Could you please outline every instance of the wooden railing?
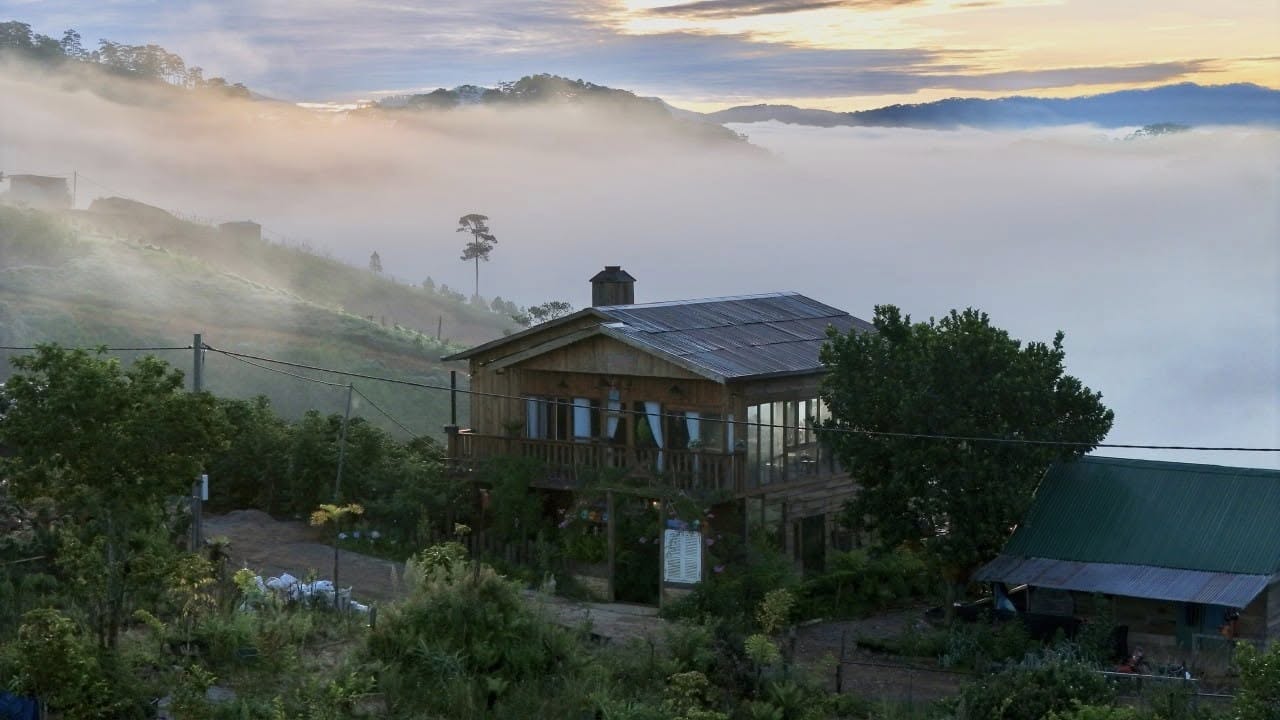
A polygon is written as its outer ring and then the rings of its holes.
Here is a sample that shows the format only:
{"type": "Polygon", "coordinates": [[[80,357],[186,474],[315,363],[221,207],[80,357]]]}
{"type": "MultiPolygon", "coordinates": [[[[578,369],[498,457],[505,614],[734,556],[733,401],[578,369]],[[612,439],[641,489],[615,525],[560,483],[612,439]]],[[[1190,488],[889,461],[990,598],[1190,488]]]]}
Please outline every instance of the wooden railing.
{"type": "Polygon", "coordinates": [[[570,441],[535,439],[474,434],[465,430],[450,434],[448,454],[455,467],[465,470],[474,469],[478,462],[497,457],[517,457],[532,458],[547,464],[550,486],[576,487],[589,480],[606,478],[611,474],[632,482],[644,482],[678,488],[739,493],[744,488],[745,454],[695,450],[660,450],[656,448],[635,448],[592,440],[570,441]]]}

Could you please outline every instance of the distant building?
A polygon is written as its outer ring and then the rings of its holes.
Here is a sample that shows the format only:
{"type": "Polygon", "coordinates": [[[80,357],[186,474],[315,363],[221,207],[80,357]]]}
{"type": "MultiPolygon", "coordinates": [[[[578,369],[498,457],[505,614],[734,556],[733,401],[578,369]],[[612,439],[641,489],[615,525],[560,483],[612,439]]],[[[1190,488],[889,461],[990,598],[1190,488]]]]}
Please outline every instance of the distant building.
{"type": "Polygon", "coordinates": [[[33,175],[29,174],[18,174],[14,175],[1,175],[9,184],[9,191],[3,198],[9,203],[44,209],[64,209],[72,207],[72,198],[66,178],[62,177],[33,175]]]}
{"type": "Polygon", "coordinates": [[[219,232],[226,238],[242,242],[259,242],[262,238],[261,225],[255,222],[249,221],[234,221],[222,223],[218,227],[219,232]]]}
{"type": "Polygon", "coordinates": [[[1027,610],[1036,619],[1056,618],[1087,620],[1096,613],[1095,600],[1106,602],[1116,625],[1124,629],[1129,646],[1178,648],[1195,653],[1239,639],[1260,643],[1280,638],[1280,471],[1112,458],[1087,457],[1051,467],[1038,487],[1032,506],[999,557],[978,571],[973,579],[996,584],[999,591],[1024,585],[1028,587],[1027,610]]]}

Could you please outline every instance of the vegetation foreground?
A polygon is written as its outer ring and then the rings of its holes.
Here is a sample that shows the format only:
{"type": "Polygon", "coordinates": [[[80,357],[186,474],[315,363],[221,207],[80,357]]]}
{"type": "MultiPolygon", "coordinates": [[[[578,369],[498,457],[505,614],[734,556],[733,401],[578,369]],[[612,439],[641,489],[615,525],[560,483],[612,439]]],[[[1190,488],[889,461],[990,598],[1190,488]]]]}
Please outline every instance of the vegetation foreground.
{"type": "MultiPolygon", "coordinates": [[[[18,696],[37,698],[60,718],[560,718],[716,720],[871,718],[1114,720],[1201,718],[1271,720],[1280,702],[1280,647],[1237,650],[1235,700],[1219,708],[1200,705],[1179,685],[1133,709],[1102,674],[1108,628],[1098,627],[1073,640],[1032,641],[1020,625],[954,625],[919,634],[888,650],[963,671],[969,677],[957,696],[932,704],[903,704],[832,692],[833,658],[799,657],[790,639],[796,623],[809,618],[852,616],[934,598],[953,556],[903,545],[837,555],[822,575],[802,579],[766,539],[716,542],[717,573],[686,599],[667,608],[670,625],[664,636],[620,645],[598,642],[587,626],[569,630],[550,621],[523,591],[554,576],[562,592],[574,592],[569,563],[595,555],[592,537],[572,522],[544,523],[527,499],[528,470],[513,462],[496,468],[491,510],[477,518],[468,490],[446,481],[437,445],[426,439],[402,445],[368,423],[352,422],[346,437],[346,484],[333,499],[331,484],[342,419],[313,413],[294,423],[277,418],[266,401],[237,401],[184,392],[181,373],[150,357],[126,367],[103,355],[49,346],[15,360],[15,373],[4,389],[0,441],[7,454],[0,477],[0,685],[18,696]],[[196,552],[185,551],[188,519],[182,499],[202,469],[219,478],[218,507],[259,507],[280,516],[316,515],[332,529],[377,528],[381,552],[406,560],[407,597],[373,615],[333,610],[327,602],[293,602],[261,585],[252,570],[228,567],[226,545],[214,539],[196,552]],[[536,550],[522,565],[469,555],[461,541],[478,523],[500,540],[532,543],[536,550]]],[[[654,530],[623,525],[623,541],[654,530]]]]}

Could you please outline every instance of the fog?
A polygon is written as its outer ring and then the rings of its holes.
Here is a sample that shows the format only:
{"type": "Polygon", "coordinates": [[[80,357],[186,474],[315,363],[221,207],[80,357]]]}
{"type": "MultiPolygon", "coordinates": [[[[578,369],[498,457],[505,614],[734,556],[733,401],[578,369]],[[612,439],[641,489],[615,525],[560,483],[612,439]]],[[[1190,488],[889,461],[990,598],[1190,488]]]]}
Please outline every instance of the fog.
{"type": "MultiPolygon", "coordinates": [[[[142,93],[125,104],[12,66],[0,70],[0,170],[81,174],[79,206],[98,196],[116,194],[212,220],[255,219],[275,236],[301,240],[361,267],[375,249],[390,273],[415,284],[428,276],[470,293],[473,267],[458,260],[463,238],[453,232],[459,215],[487,213],[499,245],[481,270],[480,293],[530,304],[554,298],[588,304],[588,278],[605,264],[620,264],[636,277],[639,301],[794,289],[868,319],[875,304],[892,302],[919,319],[968,306],[979,307],[1018,338],[1043,341],[1064,330],[1069,370],[1102,394],[1117,418],[1108,442],[1280,447],[1280,132],[1226,127],[1136,140],[1086,127],[1014,132],[804,128],[771,124],[734,127],[769,153],[676,138],[659,125],[606,110],[556,106],[371,117],[311,113],[285,105],[142,93]]],[[[1108,451],[1098,453],[1280,468],[1280,454],[1108,451]]]]}

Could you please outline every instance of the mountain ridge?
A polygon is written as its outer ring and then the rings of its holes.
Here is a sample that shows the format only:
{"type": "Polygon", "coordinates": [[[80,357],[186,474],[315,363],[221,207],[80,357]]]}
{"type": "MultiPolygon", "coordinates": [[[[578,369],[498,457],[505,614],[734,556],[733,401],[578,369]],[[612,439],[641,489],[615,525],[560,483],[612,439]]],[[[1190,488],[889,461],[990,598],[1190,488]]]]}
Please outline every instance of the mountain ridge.
{"type": "Polygon", "coordinates": [[[1280,125],[1280,91],[1251,83],[1204,85],[1188,82],[1161,86],[1063,98],[1041,98],[1017,95],[990,99],[956,97],[920,104],[896,104],[867,110],[842,112],[783,105],[761,104],[735,107],[704,114],[711,120],[725,124],[776,121],[790,124],[830,127],[842,126],[950,129],[961,127],[1014,128],[1078,124],[1090,124],[1105,127],[1130,127],[1167,123],[1189,125],[1280,125]]]}

